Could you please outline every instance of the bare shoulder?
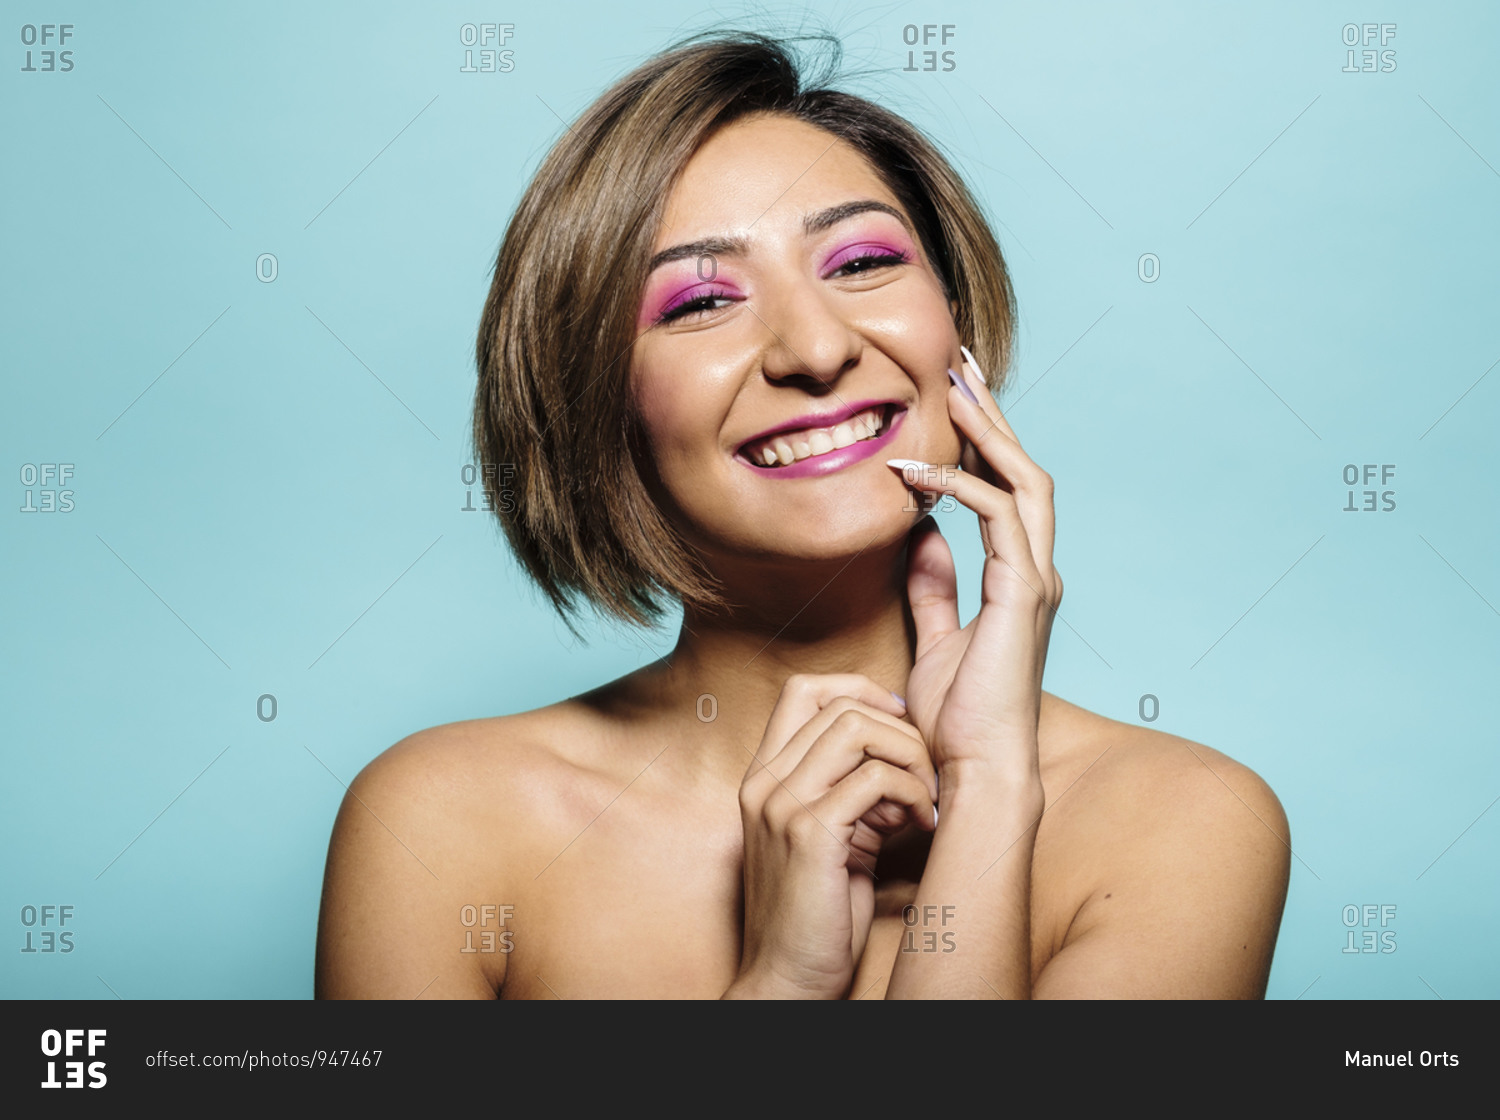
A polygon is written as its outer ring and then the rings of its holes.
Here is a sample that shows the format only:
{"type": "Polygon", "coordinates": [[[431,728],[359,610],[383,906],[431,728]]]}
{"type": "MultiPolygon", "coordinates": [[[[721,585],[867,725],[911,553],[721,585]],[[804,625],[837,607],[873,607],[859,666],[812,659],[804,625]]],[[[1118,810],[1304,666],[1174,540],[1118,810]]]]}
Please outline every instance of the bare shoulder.
{"type": "Polygon", "coordinates": [[[564,813],[567,800],[586,782],[586,769],[568,757],[567,742],[588,737],[580,723],[588,719],[570,701],[528,713],[445,724],[409,735],[373,759],[348,786],[330,840],[319,919],[316,989],[321,998],[427,998],[491,998],[505,980],[503,954],[462,954],[470,911],[512,896],[508,885],[530,861],[529,845],[548,832],[549,815],[564,813]]]}
{"type": "Polygon", "coordinates": [[[1263,995],[1285,897],[1291,858],[1291,836],[1286,816],[1271,787],[1250,768],[1204,744],[1164,732],[1122,723],[1057,700],[1053,705],[1055,736],[1043,769],[1052,824],[1044,849],[1039,835],[1038,856],[1065,870],[1068,921],[1060,931],[1054,962],[1044,971],[1054,994],[1263,995]]]}
{"type": "Polygon", "coordinates": [[[350,787],[351,794],[400,805],[403,813],[430,819],[433,826],[480,827],[510,803],[527,804],[537,789],[552,786],[559,772],[567,770],[567,759],[557,746],[561,740],[559,725],[570,723],[567,702],[529,712],[443,724],[413,733],[378,755],[364,767],[350,787]]]}
{"type": "Polygon", "coordinates": [[[1262,833],[1284,852],[1290,841],[1289,824],[1279,801],[1269,785],[1249,767],[1207,745],[1172,734],[1117,721],[1054,698],[1057,733],[1048,768],[1044,761],[1044,781],[1051,774],[1048,805],[1065,812],[1066,801],[1088,805],[1090,816],[1107,822],[1110,828],[1128,827],[1131,833],[1171,833],[1187,829],[1202,839],[1217,838],[1226,842],[1262,833]]]}

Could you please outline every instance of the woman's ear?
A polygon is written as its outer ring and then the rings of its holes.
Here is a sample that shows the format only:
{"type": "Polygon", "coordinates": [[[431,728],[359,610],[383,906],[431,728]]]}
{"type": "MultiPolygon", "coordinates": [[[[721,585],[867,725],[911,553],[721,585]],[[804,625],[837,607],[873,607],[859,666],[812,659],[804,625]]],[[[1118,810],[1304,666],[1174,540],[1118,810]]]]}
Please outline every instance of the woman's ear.
{"type": "Polygon", "coordinates": [[[950,301],[950,316],[956,320],[958,315],[959,307],[959,302],[955,299],[950,301]]]}

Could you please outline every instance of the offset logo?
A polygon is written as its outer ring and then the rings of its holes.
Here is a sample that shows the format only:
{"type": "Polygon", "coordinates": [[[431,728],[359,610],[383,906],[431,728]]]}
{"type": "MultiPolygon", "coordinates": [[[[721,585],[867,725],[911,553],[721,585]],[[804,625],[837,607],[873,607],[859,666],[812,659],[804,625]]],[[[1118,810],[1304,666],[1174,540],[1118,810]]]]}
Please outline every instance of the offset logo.
{"type": "Polygon", "coordinates": [[[509,73],[515,69],[514,49],[501,49],[514,35],[515,25],[507,23],[465,23],[460,27],[459,36],[461,44],[467,48],[464,52],[464,63],[459,70],[464,73],[509,73]],[[477,52],[478,64],[474,64],[477,52]]]}
{"type": "Polygon", "coordinates": [[[23,953],[71,953],[75,948],[74,941],[75,931],[63,928],[73,919],[75,907],[70,904],[55,905],[49,904],[39,906],[27,904],[22,906],[20,912],[21,923],[24,930],[24,942],[19,951],[23,953]]]}
{"type": "Polygon", "coordinates": [[[82,1057],[94,1058],[106,1044],[106,1029],[66,1029],[62,1031],[49,1029],[42,1032],[40,1041],[41,1051],[46,1059],[46,1079],[40,1083],[42,1088],[102,1088],[108,1083],[103,1059],[86,1063],[82,1057]],[[58,1080],[58,1065],[61,1065],[65,1081],[58,1080]],[[72,1059],[58,1062],[57,1057],[72,1059]]]}
{"type": "Polygon", "coordinates": [[[74,70],[73,49],[58,49],[67,44],[74,36],[74,24],[49,24],[39,25],[25,24],[20,27],[20,40],[25,47],[24,62],[19,71],[26,73],[51,72],[67,73],[74,70]],[[36,58],[32,48],[41,48],[35,51],[36,58]]]}
{"type": "Polygon", "coordinates": [[[67,488],[75,470],[74,463],[25,463],[20,467],[20,477],[24,490],[24,504],[19,508],[19,512],[70,512],[75,508],[74,489],[67,488]]]}

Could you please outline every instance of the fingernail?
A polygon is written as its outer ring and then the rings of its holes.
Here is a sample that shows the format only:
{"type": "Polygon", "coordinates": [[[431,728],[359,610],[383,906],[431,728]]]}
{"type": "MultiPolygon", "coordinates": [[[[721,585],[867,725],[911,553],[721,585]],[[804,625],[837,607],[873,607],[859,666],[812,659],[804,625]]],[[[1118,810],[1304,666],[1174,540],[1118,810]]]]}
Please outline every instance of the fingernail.
{"type": "Polygon", "coordinates": [[[972,367],[976,374],[981,380],[985,380],[984,375],[972,354],[967,348],[961,345],[960,350],[968,364],[972,367]]]}
{"type": "Polygon", "coordinates": [[[935,803],[934,805],[934,827],[936,827],[938,820],[938,809],[935,803]]]}
{"type": "Polygon", "coordinates": [[[892,696],[901,706],[906,707],[906,699],[893,691],[890,692],[892,696]]]}
{"type": "Polygon", "coordinates": [[[920,470],[924,470],[930,468],[930,464],[918,460],[898,459],[890,459],[886,461],[886,465],[895,469],[903,471],[909,468],[920,470]]]}
{"type": "Polygon", "coordinates": [[[959,376],[955,371],[950,368],[947,372],[952,382],[971,403],[978,404],[978,400],[973,391],[969,388],[964,379],[959,376]]]}

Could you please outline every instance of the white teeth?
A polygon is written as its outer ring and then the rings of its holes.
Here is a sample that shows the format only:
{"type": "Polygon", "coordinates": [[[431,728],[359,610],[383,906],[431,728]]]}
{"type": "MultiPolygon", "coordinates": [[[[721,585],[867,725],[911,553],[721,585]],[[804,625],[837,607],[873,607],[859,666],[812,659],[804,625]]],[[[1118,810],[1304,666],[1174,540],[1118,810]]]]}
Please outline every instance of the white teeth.
{"type": "Polygon", "coordinates": [[[878,436],[881,426],[882,410],[877,408],[859,414],[830,428],[800,431],[788,435],[773,437],[756,449],[744,452],[750,460],[763,462],[768,467],[785,466],[797,461],[849,446],[857,442],[878,436]]]}

